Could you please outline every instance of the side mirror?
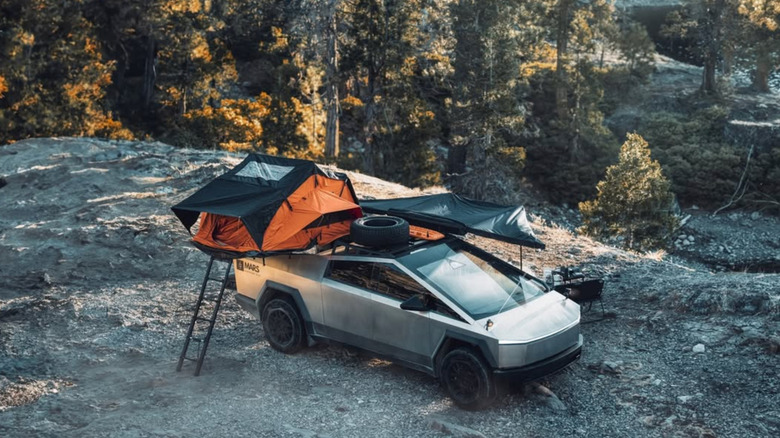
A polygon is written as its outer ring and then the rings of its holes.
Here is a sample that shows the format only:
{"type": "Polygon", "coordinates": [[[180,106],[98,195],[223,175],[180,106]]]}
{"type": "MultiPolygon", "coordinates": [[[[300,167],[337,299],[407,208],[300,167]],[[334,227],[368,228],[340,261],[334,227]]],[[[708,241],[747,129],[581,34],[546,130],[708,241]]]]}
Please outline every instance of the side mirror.
{"type": "Polygon", "coordinates": [[[416,294],[411,297],[405,301],[401,303],[400,308],[404,310],[417,311],[430,311],[427,298],[420,294],[416,294]]]}

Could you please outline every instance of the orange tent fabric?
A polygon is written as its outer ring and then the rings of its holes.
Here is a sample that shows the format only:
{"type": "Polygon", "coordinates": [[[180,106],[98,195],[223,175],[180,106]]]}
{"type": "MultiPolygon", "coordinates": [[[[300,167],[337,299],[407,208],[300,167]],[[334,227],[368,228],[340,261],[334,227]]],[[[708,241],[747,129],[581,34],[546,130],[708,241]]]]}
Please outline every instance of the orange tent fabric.
{"type": "Polygon", "coordinates": [[[330,184],[322,178],[313,175],[307,182],[287,198],[287,203],[281,207],[273,218],[267,229],[262,251],[272,251],[292,247],[306,246],[309,242],[316,241],[318,245],[323,245],[348,234],[352,220],[363,216],[359,206],[352,200],[339,197],[335,192],[342,192],[345,183],[337,184],[330,184]],[[316,226],[317,219],[339,212],[348,212],[348,218],[337,222],[316,226]],[[319,182],[315,186],[314,181],[315,177],[319,182]]]}
{"type": "Polygon", "coordinates": [[[198,245],[223,251],[239,253],[260,253],[307,249],[316,244],[324,245],[348,234],[352,220],[363,216],[350,182],[345,174],[322,169],[312,162],[250,153],[242,163],[214,180],[174,207],[173,210],[188,230],[200,219],[200,226],[193,239],[198,245]]]}
{"type": "Polygon", "coordinates": [[[238,218],[230,217],[216,214],[202,213],[200,228],[192,240],[206,246],[231,251],[245,252],[254,251],[260,251],[257,245],[251,237],[249,233],[238,218]]]}

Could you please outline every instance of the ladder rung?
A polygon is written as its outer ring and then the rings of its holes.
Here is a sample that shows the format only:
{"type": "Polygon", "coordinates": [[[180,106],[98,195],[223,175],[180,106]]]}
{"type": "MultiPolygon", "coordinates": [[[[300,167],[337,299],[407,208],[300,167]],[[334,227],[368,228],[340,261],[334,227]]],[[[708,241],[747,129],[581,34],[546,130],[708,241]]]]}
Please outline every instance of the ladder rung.
{"type": "Polygon", "coordinates": [[[208,302],[212,302],[216,300],[218,297],[218,295],[203,294],[205,295],[200,300],[201,302],[205,301],[208,302]]]}
{"type": "MultiPolygon", "coordinates": [[[[230,275],[231,267],[231,262],[226,260],[227,265],[225,269],[221,274],[218,272],[212,272],[213,262],[218,259],[212,256],[207,269],[194,311],[193,317],[190,322],[186,341],[177,366],[177,371],[181,371],[182,363],[185,360],[198,363],[195,372],[196,377],[199,373],[205,357],[205,348],[209,339],[217,318],[217,313],[224,295],[224,291],[231,285],[235,285],[235,275],[230,275]],[[209,329],[204,338],[193,336],[193,331],[198,321],[205,321],[209,322],[209,329]],[[208,281],[216,281],[221,283],[221,287],[216,295],[205,296],[208,281]],[[197,358],[187,357],[191,341],[199,343],[197,358]],[[201,311],[205,312],[212,311],[210,318],[198,315],[201,311]],[[204,301],[212,303],[213,307],[202,308],[204,301]]],[[[215,293],[213,285],[209,290],[210,294],[215,293]]]]}

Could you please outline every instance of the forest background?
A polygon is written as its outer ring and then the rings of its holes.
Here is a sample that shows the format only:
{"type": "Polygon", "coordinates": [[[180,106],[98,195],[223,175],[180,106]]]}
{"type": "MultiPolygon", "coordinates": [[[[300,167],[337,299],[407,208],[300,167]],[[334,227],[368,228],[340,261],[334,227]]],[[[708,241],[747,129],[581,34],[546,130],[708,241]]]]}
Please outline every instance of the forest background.
{"type": "MultiPolygon", "coordinates": [[[[607,0],[384,0],[0,0],[0,145],[29,137],[90,136],[117,139],[157,139],[177,146],[263,152],[326,162],[416,187],[445,184],[453,191],[477,198],[511,203],[528,183],[559,204],[592,199],[608,165],[615,163],[627,130],[604,123],[625,101],[649,98],[644,88],[653,75],[656,45],[645,28],[607,0]]],[[[691,61],[703,67],[700,91],[683,97],[673,109],[660,108],[641,114],[632,128],[646,140],[681,204],[714,208],[725,204],[739,187],[743,205],[777,209],[780,190],[780,143],[757,149],[729,137],[730,107],[737,94],[771,95],[770,81],[780,65],[780,0],[691,0],[679,3],[663,24],[660,34],[672,45],[683,46],[691,61]],[[749,90],[735,90],[726,79],[736,70],[748,72],[753,81],[749,90]]]]}

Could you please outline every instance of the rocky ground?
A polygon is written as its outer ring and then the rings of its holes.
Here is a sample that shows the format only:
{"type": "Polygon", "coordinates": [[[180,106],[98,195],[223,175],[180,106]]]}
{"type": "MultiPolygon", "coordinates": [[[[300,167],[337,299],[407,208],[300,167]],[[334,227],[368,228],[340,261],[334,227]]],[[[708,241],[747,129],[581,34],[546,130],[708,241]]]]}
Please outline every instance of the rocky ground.
{"type": "MultiPolygon", "coordinates": [[[[749,251],[761,258],[777,256],[780,224],[776,218],[726,212],[714,218],[698,212],[681,231],[674,254],[636,255],[574,235],[552,215],[532,216],[538,237],[549,245],[546,251],[525,250],[524,267],[540,272],[545,267],[576,264],[607,279],[605,294],[606,318],[595,311],[585,314],[583,357],[564,372],[536,384],[505,388],[495,407],[479,412],[460,411],[444,395],[434,378],[341,347],[315,346],[293,356],[281,355],[266,344],[260,324],[239,309],[230,296],[222,310],[201,376],[193,377],[190,368],[178,373],[174,369],[207,257],[188,245],[188,236],[168,208],[241,159],[227,153],[175,149],[159,143],[106,142],[84,139],[37,139],[0,148],[0,422],[0,436],[192,436],[196,435],[292,437],[435,436],[620,436],[767,437],[780,435],[780,354],[780,275],[719,262],[742,258],[749,251]],[[698,254],[717,254],[716,263],[698,254]]],[[[400,196],[419,192],[358,174],[351,175],[360,196],[400,196]]],[[[516,247],[478,238],[481,245],[517,264],[521,255],[516,247]]]]}
{"type": "MultiPolygon", "coordinates": [[[[653,72],[647,83],[631,90],[605,119],[605,123],[620,140],[629,132],[640,131],[642,120],[650,113],[665,112],[689,115],[699,109],[692,102],[706,103],[700,99],[691,99],[700,92],[702,68],[680,62],[663,55],[655,55],[653,72]]],[[[750,72],[739,70],[727,78],[723,78],[722,98],[709,100],[709,105],[721,105],[728,110],[728,123],[724,132],[724,140],[737,147],[744,147],[747,154],[748,145],[754,144],[758,150],[771,150],[777,143],[780,133],[780,72],[774,73],[770,78],[770,93],[757,93],[750,88],[750,72]]],[[[616,52],[606,52],[605,63],[619,64],[623,62],[616,52]]]]}
{"type": "Polygon", "coordinates": [[[773,272],[780,272],[780,235],[777,218],[757,211],[749,212],[727,212],[716,215],[695,210],[690,210],[691,219],[679,231],[674,242],[674,253],[691,261],[698,261],[718,271],[773,272]]]}

